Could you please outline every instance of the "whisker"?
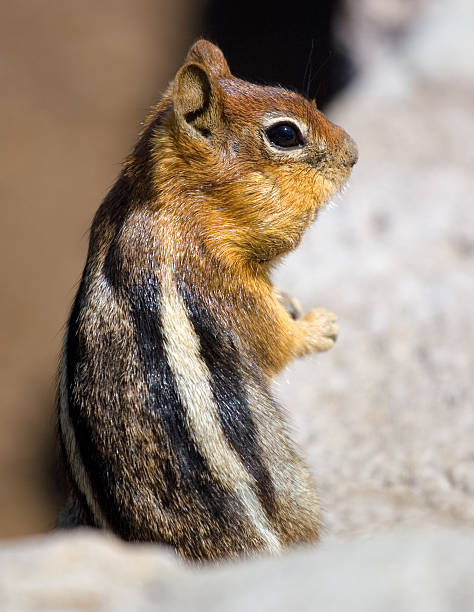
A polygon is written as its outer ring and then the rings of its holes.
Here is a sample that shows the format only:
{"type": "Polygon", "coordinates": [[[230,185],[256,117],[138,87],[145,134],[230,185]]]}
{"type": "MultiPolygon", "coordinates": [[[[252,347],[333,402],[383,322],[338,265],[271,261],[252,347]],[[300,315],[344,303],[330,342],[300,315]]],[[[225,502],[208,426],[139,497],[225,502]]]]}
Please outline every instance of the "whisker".
{"type": "Polygon", "coordinates": [[[312,80],[311,71],[312,73],[312,62],[314,47],[314,38],[311,39],[311,44],[307,62],[306,63],[303,80],[303,91],[305,96],[308,97],[311,84],[312,80]]]}

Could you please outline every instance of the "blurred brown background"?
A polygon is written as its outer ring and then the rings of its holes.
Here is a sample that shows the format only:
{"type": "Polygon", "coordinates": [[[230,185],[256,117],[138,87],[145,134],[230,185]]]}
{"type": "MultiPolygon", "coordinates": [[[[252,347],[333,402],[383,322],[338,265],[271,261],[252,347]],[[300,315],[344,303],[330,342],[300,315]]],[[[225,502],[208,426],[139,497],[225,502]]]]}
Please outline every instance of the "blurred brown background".
{"type": "Polygon", "coordinates": [[[473,14],[468,1],[456,0],[448,6],[441,0],[358,0],[306,2],[195,1],[124,0],[72,3],[55,0],[21,1],[0,4],[1,167],[0,172],[2,290],[0,304],[0,538],[51,529],[60,500],[55,452],[55,373],[64,324],[85,259],[91,218],[119,171],[121,162],[133,144],[148,108],[160,95],[193,41],[203,34],[221,45],[235,74],[264,83],[281,83],[315,97],[358,141],[361,157],[342,207],[322,219],[278,279],[309,307],[317,303],[334,309],[341,317],[341,337],[332,353],[296,364],[281,393],[295,414],[300,439],[319,486],[327,525],[337,533],[432,514],[474,522],[474,404],[472,396],[473,340],[472,308],[474,259],[472,190],[473,144],[464,136],[472,131],[473,108],[472,39],[467,25],[473,14]]]}
{"type": "Polygon", "coordinates": [[[54,473],[54,403],[56,363],[65,321],[83,265],[88,242],[87,231],[95,210],[119,171],[121,161],[131,147],[149,106],[155,101],[171,77],[193,35],[197,3],[184,0],[157,2],[150,0],[67,3],[49,0],[2,3],[0,27],[1,149],[1,236],[2,286],[0,306],[1,352],[0,389],[0,537],[45,530],[53,524],[57,498],[54,473]]]}
{"type": "Polygon", "coordinates": [[[54,446],[55,415],[54,410],[55,375],[64,324],[84,262],[88,241],[88,228],[95,210],[118,174],[121,162],[132,145],[150,105],[158,99],[194,39],[203,34],[220,43],[232,58],[235,72],[257,80],[273,83],[277,67],[280,81],[302,89],[309,61],[322,64],[318,88],[323,102],[339,87],[327,76],[341,73],[346,81],[345,71],[331,69],[334,61],[345,64],[344,59],[329,57],[330,35],[328,26],[338,2],[320,4],[311,8],[312,24],[295,43],[290,33],[299,25],[295,15],[282,21],[272,2],[250,3],[136,0],[70,3],[54,0],[20,1],[12,3],[2,2],[0,28],[1,148],[2,154],[0,191],[2,212],[1,236],[2,262],[0,405],[0,536],[10,536],[45,530],[52,526],[59,501],[54,446]],[[273,48],[287,57],[283,66],[268,60],[273,48]],[[317,46],[310,56],[311,39],[320,33],[317,46]],[[253,12],[253,19],[241,19],[253,12]]]}

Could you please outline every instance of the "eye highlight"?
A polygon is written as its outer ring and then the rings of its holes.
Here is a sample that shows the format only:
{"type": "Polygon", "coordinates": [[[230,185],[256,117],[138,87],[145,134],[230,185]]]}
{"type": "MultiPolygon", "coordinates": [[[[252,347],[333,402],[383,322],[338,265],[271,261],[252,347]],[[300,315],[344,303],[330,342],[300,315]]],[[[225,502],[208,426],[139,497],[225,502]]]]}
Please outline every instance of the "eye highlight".
{"type": "Polygon", "coordinates": [[[294,124],[287,122],[280,122],[273,125],[266,129],[265,133],[270,144],[279,149],[292,149],[300,147],[304,145],[304,139],[299,128],[294,124]]]}

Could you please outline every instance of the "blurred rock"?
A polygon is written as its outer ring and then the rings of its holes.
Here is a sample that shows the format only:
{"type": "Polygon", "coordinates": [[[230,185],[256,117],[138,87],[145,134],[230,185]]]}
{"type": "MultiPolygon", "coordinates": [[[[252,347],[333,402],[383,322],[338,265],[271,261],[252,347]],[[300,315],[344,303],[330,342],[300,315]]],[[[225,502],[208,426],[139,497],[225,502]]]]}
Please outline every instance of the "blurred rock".
{"type": "Polygon", "coordinates": [[[319,304],[339,313],[341,333],[333,351],[293,365],[283,377],[278,391],[294,417],[295,430],[310,462],[320,493],[326,526],[329,533],[367,532],[398,523],[436,521],[474,525],[474,320],[472,314],[474,299],[474,170],[474,68],[465,51],[473,44],[468,25],[474,20],[474,4],[458,0],[451,4],[435,1],[428,4],[393,48],[374,53],[356,85],[328,113],[357,140],[360,156],[348,191],[318,221],[300,248],[275,277],[279,286],[300,298],[306,308],[319,304]]]}
{"type": "Polygon", "coordinates": [[[35,538],[0,547],[0,601],[3,612],[66,610],[94,612],[116,612],[126,610],[141,612],[199,612],[286,612],[290,610],[306,611],[399,612],[471,612],[474,607],[474,585],[471,578],[474,561],[474,532],[434,529],[417,532],[404,530],[371,538],[326,543],[316,549],[299,549],[279,558],[266,558],[202,569],[183,566],[165,551],[151,545],[128,545],[96,532],[79,531],[35,538]]]}

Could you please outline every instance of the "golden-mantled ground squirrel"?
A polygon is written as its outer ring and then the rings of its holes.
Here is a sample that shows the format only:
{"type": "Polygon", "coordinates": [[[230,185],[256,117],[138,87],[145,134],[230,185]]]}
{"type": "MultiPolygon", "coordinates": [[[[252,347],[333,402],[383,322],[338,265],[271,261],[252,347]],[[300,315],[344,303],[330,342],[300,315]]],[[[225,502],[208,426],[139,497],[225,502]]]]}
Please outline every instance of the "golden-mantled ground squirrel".
{"type": "Polygon", "coordinates": [[[280,257],[295,247],[319,210],[344,184],[357,158],[355,143],[342,129],[328,121],[310,100],[280,88],[257,86],[233,77],[220,50],[205,40],[195,43],[163,98],[152,111],[134,149],[93,220],[87,262],[68,323],[60,371],[59,432],[71,485],[71,499],[60,520],[64,524],[87,524],[109,529],[128,541],[156,541],[170,545],[186,558],[203,560],[278,551],[288,545],[317,540],[319,528],[318,501],[311,478],[287,434],[284,418],[270,390],[273,377],[294,357],[331,348],[337,334],[335,315],[318,308],[300,317],[271,284],[268,271],[280,257]]]}

